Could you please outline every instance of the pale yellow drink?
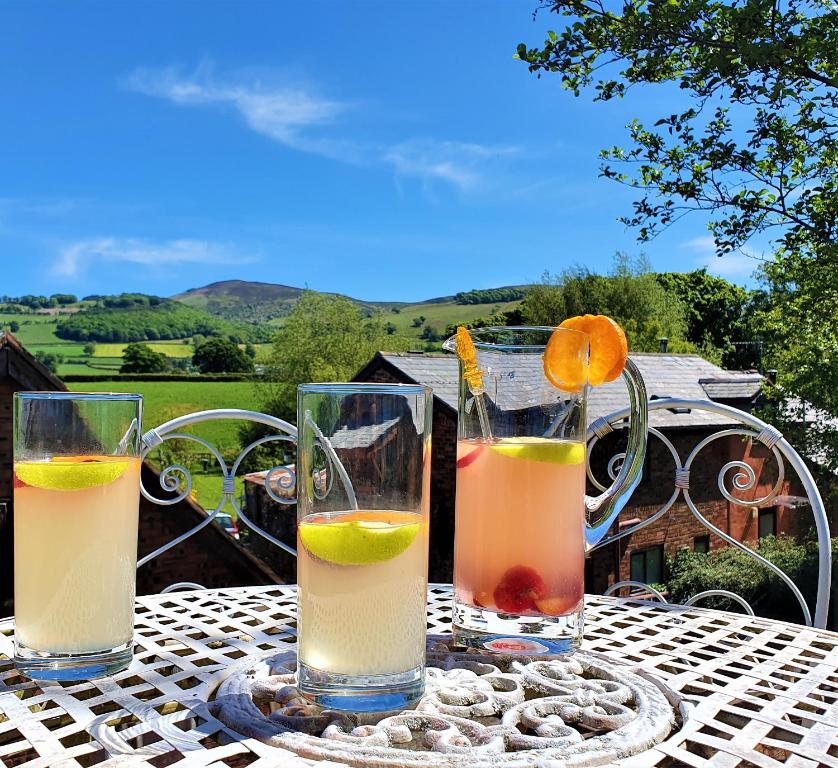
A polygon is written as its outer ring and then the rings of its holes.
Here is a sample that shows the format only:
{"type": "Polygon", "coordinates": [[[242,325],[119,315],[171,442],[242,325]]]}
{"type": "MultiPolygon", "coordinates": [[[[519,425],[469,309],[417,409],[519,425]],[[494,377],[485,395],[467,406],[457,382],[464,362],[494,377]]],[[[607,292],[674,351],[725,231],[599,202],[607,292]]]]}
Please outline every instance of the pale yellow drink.
{"type": "Polygon", "coordinates": [[[55,653],[85,653],[117,648],[132,640],[136,572],[140,469],[139,457],[61,457],[43,462],[15,462],[15,485],[14,556],[16,641],[20,646],[55,653]]]}
{"type": "Polygon", "coordinates": [[[423,665],[425,656],[428,529],[422,514],[379,511],[352,512],[308,515],[300,523],[298,529],[298,579],[299,587],[298,620],[300,661],[313,669],[344,675],[371,675],[407,672],[423,665]]]}

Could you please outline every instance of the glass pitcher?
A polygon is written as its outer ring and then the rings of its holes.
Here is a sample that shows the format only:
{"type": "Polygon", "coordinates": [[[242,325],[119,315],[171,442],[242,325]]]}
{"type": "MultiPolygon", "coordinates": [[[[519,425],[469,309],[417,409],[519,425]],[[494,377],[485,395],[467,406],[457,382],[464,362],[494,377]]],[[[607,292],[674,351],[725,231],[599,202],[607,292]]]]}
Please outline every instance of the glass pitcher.
{"type": "MultiPolygon", "coordinates": [[[[647,439],[647,401],[644,383],[635,365],[629,360],[622,375],[629,391],[630,425],[625,458],[612,486],[599,496],[586,496],[586,402],[589,386],[571,393],[556,388],[544,374],[543,351],[553,333],[579,334],[573,330],[544,327],[502,327],[471,330],[480,376],[476,387],[473,372],[464,378],[464,365],[460,360],[456,489],[454,574],[454,635],[461,644],[507,653],[544,654],[573,652],[582,640],[584,617],[584,554],[602,539],[640,480],[647,439]]],[[[578,344],[579,365],[587,380],[588,344],[578,344]]],[[[444,343],[445,350],[457,352],[454,336],[444,343]]]]}

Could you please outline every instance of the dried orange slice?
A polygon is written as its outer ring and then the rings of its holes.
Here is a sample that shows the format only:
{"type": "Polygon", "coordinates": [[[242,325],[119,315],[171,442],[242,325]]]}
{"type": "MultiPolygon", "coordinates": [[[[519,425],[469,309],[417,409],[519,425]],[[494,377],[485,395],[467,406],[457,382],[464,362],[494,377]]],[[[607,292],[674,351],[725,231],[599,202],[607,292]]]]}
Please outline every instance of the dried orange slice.
{"type": "Polygon", "coordinates": [[[545,375],[556,387],[566,391],[578,391],[587,383],[596,386],[616,379],[623,371],[628,355],[627,339],[623,330],[612,318],[604,315],[584,315],[566,319],[558,328],[579,331],[587,335],[587,339],[576,334],[554,333],[547,344],[543,357],[545,375]],[[586,378],[584,348],[589,343],[590,347],[586,378]]]}
{"type": "Polygon", "coordinates": [[[483,391],[483,373],[478,366],[476,348],[469,332],[464,326],[458,326],[456,333],[456,350],[459,357],[463,364],[463,377],[472,393],[476,394],[483,391]]]}

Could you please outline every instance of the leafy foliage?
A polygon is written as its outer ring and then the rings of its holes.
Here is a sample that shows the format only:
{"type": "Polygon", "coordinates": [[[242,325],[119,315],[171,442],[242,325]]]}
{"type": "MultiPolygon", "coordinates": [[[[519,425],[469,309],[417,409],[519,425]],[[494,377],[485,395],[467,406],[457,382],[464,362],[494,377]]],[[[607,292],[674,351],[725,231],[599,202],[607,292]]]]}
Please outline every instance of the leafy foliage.
{"type": "Polygon", "coordinates": [[[123,352],[123,362],[119,373],[159,373],[169,370],[170,364],[168,358],[164,355],[151,349],[147,344],[139,343],[131,343],[126,346],[123,352]]]}
{"type": "Polygon", "coordinates": [[[527,287],[504,287],[504,288],[473,290],[464,292],[460,292],[455,295],[455,301],[459,304],[489,304],[519,300],[524,298],[527,291],[527,287]]]}
{"type": "Polygon", "coordinates": [[[705,268],[686,273],[674,272],[656,274],[656,279],[667,292],[677,297],[683,306],[687,325],[686,340],[696,345],[708,345],[720,350],[723,367],[735,369],[756,368],[760,364],[761,341],[753,325],[754,310],[765,297],[764,292],[749,291],[720,278],[709,275],[705,268]]]}
{"type": "Polygon", "coordinates": [[[590,87],[597,102],[624,96],[638,85],[678,86],[680,109],[661,116],[651,128],[635,120],[630,127],[630,147],[604,149],[602,175],[638,190],[633,213],[622,221],[637,228],[640,241],[648,240],[687,213],[700,210],[707,217],[718,255],[742,248],[756,234],[771,236],[775,254],[762,260],[762,274],[771,293],[757,308],[755,324],[765,341],[764,364],[777,367],[779,394],[790,402],[809,403],[825,415],[818,456],[838,470],[838,436],[828,422],[837,415],[838,315],[835,310],[838,256],[838,5],[820,0],[790,0],[782,5],[761,0],[675,0],[665,3],[631,0],[610,8],[601,0],[549,0],[540,6],[568,20],[562,32],[550,32],[542,48],[518,47],[518,54],[534,73],[558,72],[564,86],[576,95],[590,87]]]}
{"type": "Polygon", "coordinates": [[[126,294],[121,297],[111,298],[106,297],[100,302],[102,306],[82,310],[59,321],[55,334],[60,338],[77,341],[120,342],[151,341],[181,338],[198,334],[206,336],[228,336],[237,341],[258,341],[265,337],[265,332],[244,324],[235,325],[219,318],[213,317],[204,312],[167,299],[126,294]],[[106,302],[114,306],[105,306],[106,302]]]}
{"type": "Polygon", "coordinates": [[[672,351],[690,351],[695,349],[684,343],[687,329],[684,308],[678,298],[664,289],[656,279],[647,260],[642,256],[632,258],[624,254],[616,254],[611,275],[605,276],[592,273],[586,267],[576,267],[556,276],[545,275],[543,283],[531,288],[521,307],[521,314],[525,322],[536,325],[557,325],[566,318],[584,314],[606,314],[618,321],[627,333],[631,351],[658,351],[660,337],[670,339],[672,351]]]}
{"type": "Polygon", "coordinates": [[[558,34],[551,32],[541,49],[518,45],[518,55],[533,72],[558,72],[564,87],[578,95],[583,88],[593,87],[596,101],[625,96],[637,84],[676,83],[689,106],[678,113],[663,115],[650,130],[635,119],[630,126],[631,149],[616,147],[603,151],[603,175],[636,188],[642,195],[625,223],[639,228],[640,239],[647,240],[689,210],[703,210],[711,213],[710,228],[720,255],[740,247],[755,233],[780,227],[779,242],[785,251],[815,254],[834,249],[838,236],[838,133],[835,129],[835,111],[838,107],[838,6],[814,0],[791,0],[782,6],[761,0],[725,3],[717,0],[678,0],[661,4],[635,0],[609,8],[600,0],[551,0],[541,6],[572,21],[558,34]]]}
{"type": "MultiPolygon", "coordinates": [[[[758,615],[800,623],[802,619],[800,607],[789,588],[770,570],[757,564],[749,555],[736,548],[727,547],[700,554],[687,549],[680,550],[668,563],[669,577],[667,585],[672,601],[681,602],[705,590],[721,589],[733,592],[746,600],[758,615]]],[[[801,541],[788,537],[770,537],[760,540],[756,551],[787,574],[802,592],[812,610],[818,583],[818,541],[801,541]]],[[[701,606],[737,610],[736,605],[725,598],[711,598],[701,606]]],[[[838,539],[832,539],[833,569],[838,567],[838,539]]],[[[836,618],[833,608],[831,626],[835,626],[836,618]]]]}
{"type": "Polygon", "coordinates": [[[209,373],[244,372],[253,371],[254,367],[252,358],[236,344],[228,339],[214,338],[207,341],[197,348],[193,356],[193,362],[199,369],[202,374],[209,373]]]}

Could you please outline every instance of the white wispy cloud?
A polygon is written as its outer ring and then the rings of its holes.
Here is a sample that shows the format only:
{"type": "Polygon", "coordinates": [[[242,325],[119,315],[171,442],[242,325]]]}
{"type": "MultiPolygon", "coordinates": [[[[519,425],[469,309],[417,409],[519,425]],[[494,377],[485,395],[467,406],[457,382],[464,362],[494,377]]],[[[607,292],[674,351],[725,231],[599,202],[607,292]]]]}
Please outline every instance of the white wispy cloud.
{"type": "Polygon", "coordinates": [[[268,86],[256,81],[247,85],[215,78],[209,65],[203,64],[192,75],[182,75],[176,68],[152,69],[137,69],[122,81],[124,87],[142,94],[166,99],[179,106],[226,105],[236,110],[251,129],[285,145],[306,151],[313,151],[302,133],[303,129],[330,123],[348,106],[338,101],[320,97],[302,88],[291,86],[268,86]]]}
{"type": "Polygon", "coordinates": [[[289,148],[360,166],[391,168],[398,178],[416,178],[426,185],[442,182],[462,191],[474,189],[484,178],[490,165],[500,158],[518,152],[517,147],[495,147],[474,143],[426,139],[412,139],[390,144],[357,140],[346,136],[348,129],[342,121],[353,111],[356,103],[321,97],[311,88],[292,83],[279,85],[233,77],[218,77],[210,64],[205,63],[188,75],[173,67],[158,69],[137,69],[122,80],[123,87],[142,94],[165,99],[176,105],[185,107],[226,106],[235,109],[249,128],[289,148]]]}
{"type": "Polygon", "coordinates": [[[758,250],[748,246],[744,246],[736,251],[720,256],[716,256],[714,240],[712,236],[707,235],[694,238],[681,244],[682,248],[692,251],[696,255],[694,264],[699,267],[705,267],[711,273],[724,278],[736,280],[748,279],[752,278],[754,273],[765,258],[758,250]]]}
{"type": "Polygon", "coordinates": [[[473,188],[482,180],[483,168],[486,162],[517,153],[519,149],[515,147],[493,147],[480,144],[450,141],[410,140],[387,148],[383,151],[382,161],[392,166],[397,175],[415,177],[427,182],[437,180],[446,182],[463,190],[473,188]]]}
{"type": "Polygon", "coordinates": [[[129,238],[102,237],[76,241],[62,248],[54,265],[54,273],[66,277],[76,277],[97,262],[138,264],[153,267],[168,267],[183,264],[206,264],[247,263],[253,260],[226,246],[201,240],[189,239],[180,239],[158,242],[129,238]]]}

